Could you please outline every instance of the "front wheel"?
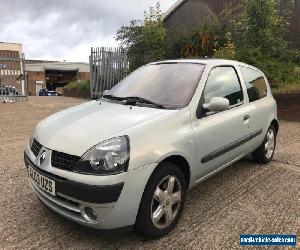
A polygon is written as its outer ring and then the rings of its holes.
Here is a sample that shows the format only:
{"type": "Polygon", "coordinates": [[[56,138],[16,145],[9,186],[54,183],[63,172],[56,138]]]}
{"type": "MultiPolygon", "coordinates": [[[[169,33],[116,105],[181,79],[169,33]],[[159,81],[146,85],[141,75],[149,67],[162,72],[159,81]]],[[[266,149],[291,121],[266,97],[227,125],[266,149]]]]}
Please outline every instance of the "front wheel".
{"type": "Polygon", "coordinates": [[[275,150],[276,146],[276,130],[274,126],[272,125],[271,125],[268,130],[268,131],[264,140],[258,149],[255,150],[252,155],[255,162],[259,163],[260,164],[265,164],[271,161],[274,155],[275,150]]]}
{"type": "Polygon", "coordinates": [[[137,230],[146,236],[152,238],[158,238],[163,236],[170,232],[176,225],[179,219],[184,207],[186,195],[186,182],[183,173],[174,163],[164,162],[152,175],[149,180],[145,189],[140,206],[139,212],[137,217],[136,226],[135,224],[137,230]]]}

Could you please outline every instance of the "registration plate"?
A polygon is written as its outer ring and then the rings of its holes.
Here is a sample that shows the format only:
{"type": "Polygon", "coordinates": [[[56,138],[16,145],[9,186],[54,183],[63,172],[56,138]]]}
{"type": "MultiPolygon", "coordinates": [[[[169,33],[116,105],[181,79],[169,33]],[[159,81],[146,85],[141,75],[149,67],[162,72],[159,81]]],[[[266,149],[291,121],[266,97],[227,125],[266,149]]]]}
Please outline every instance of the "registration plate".
{"type": "Polygon", "coordinates": [[[40,188],[48,193],[49,193],[54,196],[55,196],[55,181],[52,180],[39,173],[32,168],[33,167],[28,166],[28,168],[29,178],[40,188]]]}

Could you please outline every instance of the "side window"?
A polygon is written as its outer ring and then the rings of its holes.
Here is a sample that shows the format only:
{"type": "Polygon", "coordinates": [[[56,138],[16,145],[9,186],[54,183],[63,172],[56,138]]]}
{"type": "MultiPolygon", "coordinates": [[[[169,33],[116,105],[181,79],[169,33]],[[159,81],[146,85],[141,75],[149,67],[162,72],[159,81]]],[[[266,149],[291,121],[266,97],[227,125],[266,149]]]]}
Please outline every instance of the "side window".
{"type": "Polygon", "coordinates": [[[241,103],[243,100],[243,95],[239,79],[233,67],[225,66],[221,67],[217,67],[212,70],[209,75],[204,91],[204,97],[205,103],[209,103],[212,97],[223,97],[228,99],[231,105],[235,105],[241,103]]]}
{"type": "Polygon", "coordinates": [[[263,98],[267,96],[267,87],[264,76],[258,71],[247,67],[241,66],[240,65],[240,69],[242,73],[244,80],[246,84],[249,101],[252,102],[263,98]]]}

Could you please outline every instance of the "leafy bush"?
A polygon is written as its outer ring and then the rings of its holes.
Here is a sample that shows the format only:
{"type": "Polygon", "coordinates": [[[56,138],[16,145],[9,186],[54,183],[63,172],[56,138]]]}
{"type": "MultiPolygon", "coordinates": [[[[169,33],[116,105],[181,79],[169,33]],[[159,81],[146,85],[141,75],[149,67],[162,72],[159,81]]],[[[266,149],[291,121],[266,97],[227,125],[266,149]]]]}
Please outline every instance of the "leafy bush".
{"type": "Polygon", "coordinates": [[[298,64],[296,65],[300,65],[300,50],[296,49],[287,49],[285,50],[281,53],[280,54],[278,57],[279,60],[282,61],[286,61],[290,62],[289,61],[298,64]]]}
{"type": "Polygon", "coordinates": [[[71,82],[67,85],[64,88],[64,95],[68,96],[79,97],[90,97],[90,81],[84,80],[78,80],[80,81],[75,81],[71,82]]]}
{"type": "Polygon", "coordinates": [[[236,55],[236,47],[231,37],[231,33],[228,32],[226,35],[226,41],[223,47],[220,47],[216,49],[214,49],[214,57],[218,58],[235,59],[236,55]]]}
{"type": "Polygon", "coordinates": [[[212,57],[213,55],[213,51],[217,48],[218,44],[222,44],[225,42],[224,41],[220,34],[220,30],[219,23],[217,22],[213,22],[209,23],[207,22],[202,25],[197,29],[196,29],[188,36],[187,37],[187,42],[181,49],[181,57],[188,58],[203,57],[207,56],[208,57],[212,57]]]}
{"type": "MultiPolygon", "coordinates": [[[[220,14],[216,15],[214,13],[210,13],[209,18],[198,27],[195,28],[192,32],[185,34],[172,34],[167,40],[167,49],[166,56],[169,58],[181,58],[179,57],[188,58],[212,57],[216,54],[217,57],[222,57],[222,53],[226,53],[230,46],[234,51],[235,47],[234,44],[231,40],[231,34],[229,31],[233,29],[235,21],[231,18],[230,20],[228,17],[241,6],[228,5],[220,14]]],[[[231,52],[231,57],[233,57],[231,52]]]]}
{"type": "Polygon", "coordinates": [[[275,88],[285,84],[294,83],[300,83],[300,75],[298,71],[298,66],[294,62],[288,61],[281,61],[276,58],[271,57],[262,53],[259,48],[242,48],[237,51],[237,59],[244,62],[257,67],[265,73],[271,84],[271,86],[275,88]]]}
{"type": "Polygon", "coordinates": [[[177,51],[181,45],[181,57],[201,57],[205,56],[228,59],[236,59],[260,68],[267,76],[273,88],[278,88],[287,85],[300,83],[300,76],[299,72],[300,60],[300,51],[294,49],[288,48],[288,44],[285,38],[286,31],[288,30],[291,1],[289,0],[286,9],[280,11],[279,2],[275,0],[262,1],[258,0],[245,0],[244,3],[241,16],[238,22],[232,19],[231,11],[223,11],[219,16],[214,16],[196,30],[185,36],[181,40],[179,39],[173,43],[177,51]]]}
{"type": "Polygon", "coordinates": [[[240,22],[236,27],[236,31],[239,36],[239,47],[259,48],[261,51],[270,55],[276,55],[280,54],[287,49],[288,45],[287,41],[285,40],[286,34],[288,30],[289,20],[291,13],[291,0],[287,0],[288,4],[284,10],[280,10],[280,1],[276,0],[269,0],[265,1],[257,0],[247,0],[244,4],[244,9],[242,13],[240,22]]]}

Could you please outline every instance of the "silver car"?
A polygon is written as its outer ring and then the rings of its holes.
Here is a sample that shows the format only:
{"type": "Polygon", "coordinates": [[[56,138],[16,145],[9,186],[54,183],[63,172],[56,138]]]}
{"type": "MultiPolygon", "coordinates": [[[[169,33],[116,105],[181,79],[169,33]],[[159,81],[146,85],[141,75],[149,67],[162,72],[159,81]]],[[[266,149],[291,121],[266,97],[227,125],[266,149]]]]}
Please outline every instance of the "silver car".
{"type": "Polygon", "coordinates": [[[150,238],[158,238],[170,232],[176,225],[183,211],[188,190],[207,178],[251,153],[255,162],[262,164],[268,163],[273,157],[279,125],[277,118],[277,106],[265,76],[260,70],[240,62],[224,60],[206,59],[204,60],[173,60],[151,63],[136,70],[107,92],[99,100],[91,101],[55,114],[40,122],[36,128],[25,150],[25,163],[28,170],[31,187],[39,199],[52,210],[65,217],[80,224],[97,229],[108,229],[133,227],[150,238]]]}

